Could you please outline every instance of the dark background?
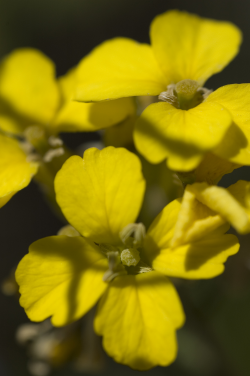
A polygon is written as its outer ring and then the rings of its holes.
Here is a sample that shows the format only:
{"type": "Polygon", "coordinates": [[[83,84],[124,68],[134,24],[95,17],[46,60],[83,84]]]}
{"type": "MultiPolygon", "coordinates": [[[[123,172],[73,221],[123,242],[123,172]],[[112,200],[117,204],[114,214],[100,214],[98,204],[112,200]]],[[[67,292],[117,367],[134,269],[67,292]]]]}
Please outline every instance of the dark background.
{"type": "MultiPolygon", "coordinates": [[[[220,73],[214,76],[206,83],[206,87],[214,89],[226,84],[250,82],[250,1],[231,1],[227,0],[207,1],[122,0],[0,0],[0,58],[19,47],[31,47],[39,49],[49,56],[56,64],[58,75],[62,75],[95,47],[104,40],[118,36],[130,37],[141,42],[149,42],[148,31],[151,20],[158,14],[170,9],[186,10],[204,17],[232,21],[243,31],[244,39],[240,54],[220,73]]],[[[168,368],[157,368],[148,372],[150,375],[183,376],[235,376],[246,376],[250,374],[250,257],[249,236],[241,237],[242,248],[239,254],[229,260],[224,274],[210,281],[187,282],[179,287],[180,293],[187,316],[187,325],[178,332],[180,349],[177,362],[168,368]]],[[[52,214],[34,182],[29,187],[15,195],[7,205],[0,210],[1,257],[0,268],[0,280],[4,280],[27,251],[32,242],[43,237],[56,234],[62,224],[57,217],[52,214]]],[[[14,298],[0,294],[0,376],[28,375],[25,352],[15,342],[14,337],[17,326],[28,321],[25,314],[14,298]]],[[[107,364],[101,375],[138,375],[140,373],[107,360],[107,364]]],[[[240,178],[250,180],[249,168],[241,168],[229,177],[225,177],[222,183],[227,186],[240,178]]],[[[68,136],[69,142],[76,143],[88,140],[89,135],[68,136]]],[[[54,371],[53,375],[76,375],[69,368],[54,371]]]]}

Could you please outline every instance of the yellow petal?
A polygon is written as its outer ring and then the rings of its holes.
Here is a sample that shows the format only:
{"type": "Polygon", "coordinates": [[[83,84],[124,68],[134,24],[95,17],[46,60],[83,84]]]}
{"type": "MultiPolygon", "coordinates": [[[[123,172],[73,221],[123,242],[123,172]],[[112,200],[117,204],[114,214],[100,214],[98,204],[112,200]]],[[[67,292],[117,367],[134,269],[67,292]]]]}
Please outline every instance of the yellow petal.
{"type": "Polygon", "coordinates": [[[68,159],[57,175],[55,181],[55,186],[57,201],[69,222],[84,236],[98,243],[120,243],[119,233],[127,224],[135,222],[141,206],[145,187],[145,183],[141,171],[141,165],[137,156],[123,148],[116,149],[112,147],[108,147],[100,151],[94,148],[88,149],[84,154],[84,159],[74,156],[68,159]]]}
{"type": "Polygon", "coordinates": [[[77,69],[78,79],[78,83],[75,98],[76,100],[88,102],[112,99],[131,96],[146,95],[157,95],[166,89],[166,81],[155,59],[154,55],[150,46],[146,44],[141,44],[135,41],[125,38],[117,38],[105,42],[96,48],[86,57],[81,61],[77,69]]]}
{"type": "Polygon", "coordinates": [[[241,42],[241,33],[237,27],[230,23],[201,18],[195,15],[180,11],[172,10],[156,17],[152,22],[150,34],[153,48],[156,58],[165,74],[171,82],[176,83],[184,79],[192,79],[198,81],[201,86],[212,75],[222,70],[234,57],[238,52],[239,46],[241,42]]]}
{"type": "MultiPolygon", "coordinates": [[[[188,279],[211,278],[216,276],[224,271],[224,263],[230,255],[237,253],[239,246],[237,239],[234,235],[224,235],[229,228],[228,224],[220,225],[219,221],[216,226],[211,220],[210,227],[199,218],[199,213],[197,213],[198,221],[201,221],[200,226],[201,235],[199,240],[199,226],[197,233],[186,225],[190,238],[190,243],[182,245],[177,243],[175,249],[171,248],[173,238],[175,234],[175,229],[176,223],[181,212],[181,204],[180,200],[175,200],[166,206],[151,225],[144,241],[143,249],[148,261],[156,271],[160,272],[169,276],[186,278],[188,279]]],[[[184,224],[185,218],[181,218],[184,224]]]]}
{"type": "Polygon", "coordinates": [[[60,110],[51,127],[56,133],[60,132],[89,131],[94,131],[112,126],[121,122],[125,119],[134,114],[136,110],[134,100],[130,98],[124,98],[113,101],[111,101],[100,103],[82,103],[73,101],[73,98],[76,85],[76,69],[71,70],[64,76],[59,79],[59,85],[61,89],[64,102],[60,110]]]}
{"type": "Polygon", "coordinates": [[[178,197],[182,196],[183,192],[183,185],[173,172],[169,170],[164,162],[154,165],[148,162],[142,156],[141,158],[143,172],[146,182],[146,190],[142,208],[140,214],[140,218],[143,218],[143,224],[148,228],[152,222],[162,209],[164,207],[170,202],[178,197]]]}
{"type": "Polygon", "coordinates": [[[144,241],[143,251],[150,265],[162,250],[166,249],[170,252],[175,252],[180,248],[175,248],[186,244],[190,247],[190,244],[204,239],[204,237],[209,237],[226,232],[229,228],[228,224],[222,225],[226,222],[218,215],[215,215],[210,209],[196,200],[194,195],[186,190],[183,200],[179,199],[173,201],[164,208],[158,215],[150,226],[144,241]]]}
{"type": "Polygon", "coordinates": [[[13,196],[16,192],[15,192],[8,194],[2,197],[0,197],[0,208],[4,206],[13,196]]]}
{"type": "Polygon", "coordinates": [[[9,117],[13,111],[15,116],[20,116],[26,119],[27,123],[30,125],[37,123],[45,125],[52,120],[58,108],[60,99],[58,87],[55,78],[55,71],[53,62],[40,52],[29,48],[16,50],[6,57],[3,61],[0,67],[0,99],[9,109],[9,117]]]}
{"type": "Polygon", "coordinates": [[[103,282],[102,278],[108,266],[106,258],[101,254],[96,246],[81,237],[55,236],[39,240],[30,246],[29,254],[24,257],[19,264],[16,273],[16,280],[20,287],[20,304],[25,310],[29,318],[33,321],[41,321],[52,316],[52,324],[56,326],[62,326],[80,318],[83,315],[95,304],[106,288],[107,284],[103,282]]]}
{"type": "Polygon", "coordinates": [[[133,136],[134,126],[137,119],[137,118],[136,114],[135,116],[131,116],[126,119],[122,122],[113,127],[106,128],[103,137],[103,139],[105,146],[123,147],[127,147],[129,150],[133,144],[133,136]]]}
{"type": "Polygon", "coordinates": [[[181,199],[177,199],[165,206],[165,207],[156,217],[150,226],[147,232],[146,237],[144,241],[144,251],[147,257],[149,262],[152,262],[152,260],[159,251],[161,249],[170,247],[170,244],[174,234],[175,226],[181,207],[181,199]]]}
{"type": "Polygon", "coordinates": [[[26,118],[20,115],[19,115],[14,111],[6,104],[0,99],[0,129],[4,132],[11,134],[18,134],[16,135],[22,134],[26,127],[30,125],[30,124],[29,120],[25,119],[26,118]]]}
{"type": "Polygon", "coordinates": [[[6,136],[0,134],[0,208],[18,191],[22,189],[27,186],[30,182],[32,177],[37,171],[38,167],[38,163],[31,163],[27,161],[27,156],[20,146],[16,140],[6,136]]]}
{"type": "Polygon", "coordinates": [[[196,182],[206,182],[209,184],[217,184],[224,175],[230,173],[235,169],[241,167],[241,165],[233,163],[227,160],[223,159],[216,155],[212,153],[207,153],[202,161],[199,165],[194,172],[194,177],[196,182]]]}
{"type": "Polygon", "coordinates": [[[197,183],[189,186],[189,190],[195,195],[198,200],[218,214],[232,225],[238,232],[242,233],[246,233],[250,232],[250,205],[249,201],[250,191],[250,183],[242,181],[241,180],[227,189],[221,187],[215,186],[209,186],[205,183],[197,183]]]}
{"type": "Polygon", "coordinates": [[[80,236],[81,236],[77,230],[70,225],[66,225],[64,226],[58,231],[57,235],[63,235],[71,237],[80,236]]]}
{"type": "Polygon", "coordinates": [[[225,222],[218,213],[214,212],[205,205],[204,205],[196,199],[196,195],[192,192],[192,186],[188,185],[185,190],[180,209],[176,222],[175,227],[174,233],[169,246],[174,247],[185,244],[200,240],[212,231],[216,229],[220,226],[225,222]]]}
{"type": "Polygon", "coordinates": [[[206,102],[215,102],[225,107],[231,114],[233,121],[232,125],[230,126],[221,142],[212,152],[224,159],[228,159],[232,162],[244,165],[250,165],[250,113],[249,109],[250,95],[250,84],[234,84],[232,85],[227,85],[220,88],[207,97],[206,102]]]}
{"type": "Polygon", "coordinates": [[[64,75],[58,78],[58,83],[61,94],[61,101],[62,99],[61,105],[63,106],[69,101],[73,99],[73,96],[76,85],[76,68],[72,68],[64,75]]]}
{"type": "Polygon", "coordinates": [[[228,187],[228,190],[233,197],[245,208],[247,213],[250,214],[249,212],[250,208],[250,182],[239,180],[238,182],[228,187]]]}
{"type": "Polygon", "coordinates": [[[95,329],[98,334],[103,336],[103,345],[107,353],[114,358],[117,362],[125,364],[135,369],[142,370],[146,370],[157,365],[165,366],[173,362],[176,356],[177,348],[175,329],[183,325],[185,319],[181,304],[175,289],[170,281],[165,277],[155,272],[151,272],[133,276],[119,277],[114,280],[99,303],[98,310],[95,321],[95,329]]]}
{"type": "Polygon", "coordinates": [[[205,152],[210,150],[219,144],[225,134],[231,123],[231,115],[224,107],[216,103],[203,103],[187,111],[178,109],[165,102],[153,104],[147,107],[138,120],[135,127],[134,138],[137,149],[142,155],[152,163],[160,163],[163,159],[168,158],[167,163],[168,167],[174,170],[181,170],[186,171],[194,169],[201,161],[205,152]]]}
{"type": "Polygon", "coordinates": [[[178,247],[173,250],[169,248],[160,250],[158,255],[154,259],[151,266],[157,271],[170,276],[192,279],[205,279],[212,278],[220,274],[224,271],[224,264],[228,257],[238,252],[239,246],[236,236],[232,235],[226,235],[223,233],[225,229],[223,225],[220,230],[211,233],[206,237],[199,241],[178,247]]]}
{"type": "Polygon", "coordinates": [[[123,121],[131,115],[135,113],[135,104],[131,98],[123,98],[117,100],[98,103],[82,103],[73,101],[69,101],[61,110],[51,127],[57,132],[74,132],[78,131],[91,132],[113,126],[123,121]]]}

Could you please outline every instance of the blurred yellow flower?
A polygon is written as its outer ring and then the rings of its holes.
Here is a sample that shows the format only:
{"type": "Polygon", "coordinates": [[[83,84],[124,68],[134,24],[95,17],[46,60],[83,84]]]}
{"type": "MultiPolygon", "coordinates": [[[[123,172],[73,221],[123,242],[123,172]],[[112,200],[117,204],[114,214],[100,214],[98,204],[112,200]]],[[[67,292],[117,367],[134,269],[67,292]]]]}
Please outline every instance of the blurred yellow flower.
{"type": "Polygon", "coordinates": [[[141,44],[126,38],[117,38],[103,43],[81,62],[77,71],[77,86],[75,98],[80,101],[93,102],[132,96],[158,95],[163,102],[150,104],[142,114],[136,124],[134,135],[134,141],[139,152],[152,163],[158,163],[167,158],[167,167],[179,171],[190,171],[196,167],[208,151],[215,150],[218,155],[240,164],[249,164],[249,154],[248,141],[250,136],[247,124],[249,116],[246,105],[250,98],[250,85],[231,85],[223,87],[212,94],[203,85],[210,76],[222,70],[236,55],[241,41],[241,34],[237,27],[230,23],[204,19],[194,15],[174,10],[158,16],[153,20],[150,30],[151,45],[141,44]],[[237,140],[230,141],[232,135],[238,135],[237,140]]]}
{"type": "Polygon", "coordinates": [[[63,158],[58,158],[62,155],[66,156],[62,141],[53,136],[63,131],[71,132],[78,131],[93,131],[101,128],[105,128],[121,122],[133,115],[135,111],[135,105],[132,99],[127,98],[108,103],[92,104],[77,103],[72,100],[75,82],[75,68],[66,75],[56,80],[55,75],[55,68],[53,62],[38,50],[27,48],[15,50],[1,62],[0,69],[0,132],[0,142],[1,146],[0,153],[1,174],[0,191],[1,207],[19,190],[27,186],[40,165],[38,180],[43,184],[47,184],[47,193],[50,189],[50,196],[53,197],[53,190],[50,186],[53,181],[55,166],[47,166],[57,156],[57,171],[61,167],[60,163],[63,158]],[[15,135],[20,135],[29,147],[26,154],[15,135]],[[36,163],[30,161],[35,154],[36,163]],[[29,157],[32,151],[33,156],[29,157]]]}
{"type": "Polygon", "coordinates": [[[83,131],[92,131],[114,125],[122,121],[135,112],[135,105],[131,99],[124,99],[104,104],[85,104],[72,101],[72,97],[74,92],[75,78],[75,69],[70,70],[66,75],[56,79],[54,63],[40,51],[30,48],[16,49],[2,61],[0,67],[0,126],[3,131],[16,134],[21,134],[28,126],[38,125],[42,126],[48,134],[56,134],[62,131],[66,132],[83,131]]]}
{"type": "Polygon", "coordinates": [[[81,317],[100,299],[94,325],[97,334],[102,335],[104,348],[116,361],[140,370],[145,370],[158,365],[166,366],[174,361],[177,352],[176,331],[184,322],[184,313],[177,293],[173,285],[166,275],[188,278],[211,278],[221,273],[224,268],[223,264],[228,256],[238,252],[238,242],[234,235],[224,235],[229,226],[219,224],[213,227],[207,236],[172,249],[171,242],[181,205],[180,200],[175,200],[160,213],[150,227],[146,236],[144,226],[134,223],[140,211],[145,188],[145,182],[141,172],[141,165],[137,156],[122,148],[107,147],[101,151],[93,148],[86,151],[83,159],[77,156],[70,157],[56,176],[55,185],[57,201],[70,224],[79,232],[80,236],[55,236],[42,239],[32,244],[28,253],[19,264],[16,275],[21,295],[20,303],[32,321],[41,321],[52,315],[52,323],[56,326],[65,325],[81,317]]]}
{"type": "Polygon", "coordinates": [[[5,136],[0,133],[0,208],[7,203],[14,194],[25,187],[30,183],[32,176],[37,172],[38,166],[38,162],[27,161],[27,155],[20,145],[18,141],[10,137],[5,136]]]}

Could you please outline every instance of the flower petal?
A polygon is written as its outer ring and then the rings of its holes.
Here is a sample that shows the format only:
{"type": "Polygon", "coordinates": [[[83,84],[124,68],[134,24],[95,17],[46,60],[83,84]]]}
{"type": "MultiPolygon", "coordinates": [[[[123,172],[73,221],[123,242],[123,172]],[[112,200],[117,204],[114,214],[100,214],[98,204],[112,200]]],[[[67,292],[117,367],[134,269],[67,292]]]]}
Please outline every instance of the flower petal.
{"type": "Polygon", "coordinates": [[[74,101],[73,100],[74,91],[76,86],[76,68],[64,76],[59,79],[59,85],[62,91],[64,102],[60,110],[51,127],[57,132],[94,131],[112,126],[121,122],[130,116],[135,114],[136,110],[134,100],[130,98],[124,98],[113,101],[109,101],[100,103],[82,103],[74,101]]]}
{"type": "Polygon", "coordinates": [[[250,208],[250,182],[239,180],[238,182],[228,187],[228,190],[233,197],[245,208],[249,216],[250,214],[249,212],[250,208]]]}
{"type": "Polygon", "coordinates": [[[7,106],[0,98],[0,129],[8,134],[10,134],[17,135],[22,134],[26,127],[30,125],[29,121],[23,117],[19,115],[14,111],[7,106]]]}
{"type": "MultiPolygon", "coordinates": [[[[183,199],[177,199],[168,204],[157,216],[149,228],[144,243],[145,252],[150,263],[157,253],[158,254],[159,250],[167,248],[172,248],[199,240],[202,240],[204,237],[220,228],[225,222],[220,216],[215,214],[207,207],[195,199],[195,195],[186,190],[183,199]]],[[[224,228],[224,232],[229,229],[229,225],[226,224],[224,228]]]]}
{"type": "Polygon", "coordinates": [[[249,109],[250,95],[250,84],[234,84],[232,85],[227,85],[220,88],[208,96],[206,100],[207,103],[215,102],[220,104],[226,108],[230,113],[233,119],[233,123],[228,130],[223,139],[213,152],[222,158],[229,159],[230,161],[244,165],[250,165],[250,113],[249,109]]]}
{"type": "Polygon", "coordinates": [[[32,125],[35,123],[46,125],[52,120],[58,108],[60,99],[58,87],[55,78],[55,71],[53,62],[39,51],[29,48],[16,50],[4,59],[0,67],[0,99],[9,109],[9,117],[13,111],[15,116],[18,115],[26,119],[28,125],[32,125]]]}
{"type": "Polygon", "coordinates": [[[213,235],[213,232],[199,241],[178,247],[173,250],[169,248],[160,250],[158,255],[152,260],[152,266],[155,270],[160,272],[169,276],[191,279],[205,279],[212,278],[220,274],[224,271],[224,264],[228,257],[238,252],[239,248],[239,244],[236,236],[232,235],[226,235],[223,233],[225,229],[223,225],[220,230],[221,235],[217,229],[213,235]]]}
{"type": "Polygon", "coordinates": [[[98,103],[83,103],[71,101],[66,104],[59,113],[52,126],[56,132],[74,132],[78,131],[85,132],[91,132],[113,126],[121,122],[134,113],[135,113],[135,104],[131,98],[124,98],[116,100],[98,103]]]}
{"type": "Polygon", "coordinates": [[[218,214],[232,225],[240,233],[250,233],[250,183],[245,181],[238,181],[237,183],[231,186],[227,189],[221,187],[215,186],[210,186],[205,183],[197,183],[190,186],[188,188],[195,196],[198,200],[218,214]]]}
{"type": "Polygon", "coordinates": [[[98,334],[103,336],[103,345],[108,354],[114,358],[117,362],[122,363],[139,370],[146,370],[157,365],[165,366],[173,362],[176,356],[177,348],[175,329],[183,325],[185,319],[181,304],[175,289],[171,282],[165,277],[155,272],[151,272],[133,276],[119,277],[114,280],[99,303],[98,310],[95,320],[95,329],[98,334]]]}
{"type": "Polygon", "coordinates": [[[74,156],[68,159],[57,175],[55,181],[56,198],[64,214],[70,223],[84,236],[98,243],[120,243],[119,233],[127,224],[135,222],[141,206],[145,188],[145,183],[141,171],[141,165],[137,156],[123,148],[116,149],[112,147],[108,147],[100,151],[94,148],[88,149],[84,154],[84,159],[74,156]]]}
{"type": "Polygon", "coordinates": [[[171,202],[167,205],[165,207],[156,217],[148,229],[144,243],[146,253],[149,260],[151,262],[154,255],[154,251],[157,253],[159,249],[166,248],[170,247],[171,241],[173,237],[175,229],[176,222],[181,208],[181,199],[176,199],[171,202]]]}
{"type": "Polygon", "coordinates": [[[22,149],[19,144],[16,140],[6,136],[0,134],[0,207],[7,203],[12,196],[18,191],[26,187],[30,183],[32,176],[36,173],[38,168],[38,163],[27,162],[27,156],[22,149]]]}
{"type": "Polygon", "coordinates": [[[241,42],[241,32],[237,27],[230,23],[201,18],[195,15],[175,10],[171,10],[156,17],[152,22],[150,33],[153,49],[158,62],[165,74],[171,82],[176,83],[185,79],[192,79],[198,81],[201,86],[212,75],[222,70],[234,57],[238,52],[239,46],[241,42]]]}
{"type": "Polygon", "coordinates": [[[96,48],[86,57],[81,61],[77,69],[78,83],[75,98],[76,100],[88,102],[142,95],[157,95],[166,89],[167,83],[155,59],[154,55],[150,46],[146,44],[141,44],[128,38],[117,38],[105,42],[96,48]]]}
{"type": "Polygon", "coordinates": [[[170,243],[171,247],[175,247],[181,245],[194,242],[195,241],[200,240],[210,233],[215,230],[220,226],[224,224],[225,222],[218,213],[214,212],[205,205],[198,201],[190,186],[188,185],[185,190],[180,209],[176,222],[175,227],[174,233],[170,243]]]}
{"type": "Polygon", "coordinates": [[[224,175],[230,173],[235,169],[243,166],[233,163],[227,160],[223,159],[218,156],[214,154],[209,152],[205,156],[203,160],[195,170],[194,172],[195,182],[206,182],[209,184],[217,184],[224,175]]]}
{"type": "Polygon", "coordinates": [[[198,106],[187,111],[177,109],[166,102],[149,105],[144,111],[138,120],[135,127],[134,138],[137,149],[142,155],[152,163],[160,163],[163,159],[168,158],[167,163],[168,167],[174,170],[181,170],[185,171],[194,169],[201,161],[205,152],[209,151],[219,144],[225,134],[231,123],[231,115],[224,107],[216,103],[203,103],[198,106]]]}
{"type": "Polygon", "coordinates": [[[184,213],[182,213],[183,209],[183,203],[179,200],[175,200],[166,206],[156,218],[150,227],[145,238],[143,248],[148,261],[156,271],[158,271],[169,276],[194,279],[203,278],[211,278],[223,272],[224,268],[223,264],[230,255],[234,254],[238,251],[239,247],[237,239],[234,235],[224,235],[229,228],[229,224],[223,224],[224,220],[218,220],[210,214],[206,218],[205,214],[211,211],[199,202],[196,208],[188,202],[184,200],[184,213]],[[185,205],[190,205],[190,210],[185,219],[185,205]],[[172,245],[174,238],[175,244],[172,245]],[[192,209],[196,211],[193,214],[192,209]]]}
{"type": "Polygon", "coordinates": [[[21,306],[24,307],[29,318],[33,321],[41,321],[51,316],[53,325],[58,326],[62,326],[80,318],[94,305],[107,287],[106,283],[102,279],[103,275],[108,267],[107,260],[101,253],[95,245],[80,237],[55,236],[42,239],[37,241],[30,246],[29,254],[24,257],[19,264],[16,273],[16,279],[20,287],[21,296],[20,301],[21,306]]]}
{"type": "Polygon", "coordinates": [[[115,126],[107,128],[104,133],[103,137],[103,141],[106,147],[107,146],[122,147],[126,147],[127,149],[131,149],[131,145],[133,148],[133,134],[135,123],[137,119],[137,118],[136,114],[135,116],[131,116],[115,126]]]}
{"type": "Polygon", "coordinates": [[[6,196],[0,197],[0,208],[4,206],[13,196],[16,192],[13,192],[13,193],[5,195],[6,196]]]}

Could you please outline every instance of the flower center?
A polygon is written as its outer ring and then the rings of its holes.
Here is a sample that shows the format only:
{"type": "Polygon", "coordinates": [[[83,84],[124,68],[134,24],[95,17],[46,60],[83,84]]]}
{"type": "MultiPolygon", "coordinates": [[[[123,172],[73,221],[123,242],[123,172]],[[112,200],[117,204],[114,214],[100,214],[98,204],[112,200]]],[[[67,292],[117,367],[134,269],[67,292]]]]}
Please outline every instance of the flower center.
{"type": "Polygon", "coordinates": [[[121,261],[123,265],[130,266],[135,266],[139,263],[140,259],[140,255],[139,251],[135,248],[130,248],[128,249],[124,249],[121,253],[121,261]]]}
{"type": "Polygon", "coordinates": [[[107,282],[112,281],[115,277],[126,274],[136,274],[148,272],[153,270],[141,260],[140,252],[142,249],[142,245],[145,234],[145,226],[141,223],[137,224],[133,223],[126,226],[120,233],[121,243],[120,245],[103,244],[99,244],[101,251],[107,256],[109,263],[109,269],[104,273],[103,280],[107,282]]]}
{"type": "Polygon", "coordinates": [[[187,79],[181,81],[176,84],[172,84],[167,86],[167,91],[161,93],[158,98],[163,101],[167,102],[179,109],[188,110],[197,106],[204,101],[205,98],[212,92],[208,89],[199,87],[198,81],[187,79]]]}

